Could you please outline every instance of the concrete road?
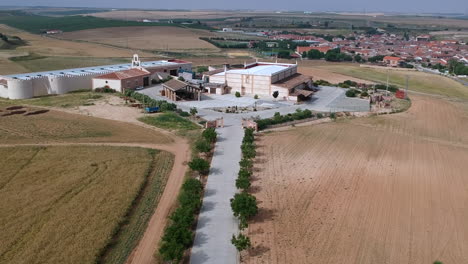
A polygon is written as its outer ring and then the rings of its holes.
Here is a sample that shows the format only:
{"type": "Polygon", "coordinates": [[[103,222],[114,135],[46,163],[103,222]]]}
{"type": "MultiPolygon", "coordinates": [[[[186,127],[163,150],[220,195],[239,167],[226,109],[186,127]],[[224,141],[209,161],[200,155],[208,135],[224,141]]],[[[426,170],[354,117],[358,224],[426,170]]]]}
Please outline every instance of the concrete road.
{"type": "Polygon", "coordinates": [[[230,200],[237,191],[235,183],[239,169],[239,162],[241,159],[241,152],[240,147],[243,136],[243,130],[240,124],[237,120],[228,118],[224,128],[217,129],[218,137],[209,175],[202,207],[198,222],[194,244],[192,248],[190,263],[195,264],[233,264],[237,263],[237,252],[234,246],[230,242],[232,235],[238,233],[238,221],[233,215],[230,205],[230,200]]]}

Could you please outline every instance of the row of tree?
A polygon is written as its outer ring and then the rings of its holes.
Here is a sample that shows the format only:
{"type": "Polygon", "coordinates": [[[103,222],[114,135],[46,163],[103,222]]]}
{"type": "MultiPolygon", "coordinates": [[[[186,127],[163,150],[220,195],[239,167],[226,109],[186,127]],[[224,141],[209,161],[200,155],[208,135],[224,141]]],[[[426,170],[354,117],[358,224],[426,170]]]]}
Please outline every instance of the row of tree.
{"type": "MultiPolygon", "coordinates": [[[[258,212],[257,201],[255,197],[247,192],[251,185],[251,180],[253,165],[253,160],[256,155],[256,151],[254,131],[251,127],[244,130],[244,138],[241,146],[242,154],[242,158],[240,162],[240,168],[236,182],[236,186],[241,192],[235,194],[235,196],[230,200],[233,213],[239,220],[239,228],[241,231],[248,227],[248,220],[253,218],[258,212]]],[[[231,241],[238,251],[242,251],[251,247],[251,243],[250,238],[242,233],[237,235],[233,235],[231,241]]]]}
{"type": "Polygon", "coordinates": [[[266,128],[271,125],[274,125],[292,121],[296,120],[300,120],[314,117],[313,113],[310,110],[306,109],[305,110],[297,109],[295,113],[285,114],[287,115],[281,115],[278,111],[274,114],[273,118],[260,119],[256,121],[259,130],[262,130],[266,128]]]}
{"type": "MultiPolygon", "coordinates": [[[[179,204],[177,209],[170,216],[171,223],[165,230],[159,250],[159,253],[163,260],[172,263],[178,263],[183,259],[185,251],[193,244],[196,214],[198,214],[202,204],[203,186],[200,180],[190,176],[183,184],[178,199],[179,204]]],[[[214,128],[208,128],[203,131],[201,139],[197,141],[196,148],[199,152],[206,153],[211,153],[217,138],[217,134],[214,128]],[[199,144],[204,144],[201,148],[199,144]]],[[[191,170],[199,173],[205,176],[209,171],[210,165],[207,160],[199,157],[195,157],[188,164],[191,170]]]]}

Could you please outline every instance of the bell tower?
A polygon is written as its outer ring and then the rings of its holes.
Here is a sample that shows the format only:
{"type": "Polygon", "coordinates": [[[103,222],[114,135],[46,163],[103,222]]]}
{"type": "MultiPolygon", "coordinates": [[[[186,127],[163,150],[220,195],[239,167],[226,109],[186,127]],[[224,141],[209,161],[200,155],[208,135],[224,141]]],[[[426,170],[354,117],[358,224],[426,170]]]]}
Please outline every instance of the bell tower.
{"type": "Polygon", "coordinates": [[[141,68],[141,62],[139,58],[138,54],[134,54],[133,56],[132,63],[132,67],[130,68],[141,68]]]}

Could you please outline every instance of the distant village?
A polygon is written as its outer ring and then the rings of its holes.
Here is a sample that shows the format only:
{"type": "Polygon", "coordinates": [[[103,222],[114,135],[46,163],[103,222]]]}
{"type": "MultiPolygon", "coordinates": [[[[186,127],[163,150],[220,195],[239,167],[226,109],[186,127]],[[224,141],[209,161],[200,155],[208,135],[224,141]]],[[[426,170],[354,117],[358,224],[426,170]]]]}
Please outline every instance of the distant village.
{"type": "MultiPolygon", "coordinates": [[[[317,36],[318,34],[311,35],[297,34],[294,32],[268,31],[254,33],[258,36],[268,37],[271,41],[249,41],[248,48],[254,48],[263,46],[263,50],[281,48],[281,42],[287,42],[295,44],[286,44],[285,49],[290,49],[294,52],[285,55],[288,57],[302,59],[319,59],[323,58],[333,61],[349,61],[364,62],[368,61],[388,66],[397,67],[412,67],[410,63],[419,63],[424,66],[442,69],[448,65],[451,59],[468,66],[468,46],[465,42],[452,39],[442,40],[436,40],[430,35],[409,36],[408,34],[400,35],[387,33],[383,30],[376,29],[374,34],[352,34],[344,36],[317,36]],[[342,57],[327,59],[325,55],[331,51],[343,54],[342,57]]],[[[272,54],[267,55],[276,55],[279,57],[285,56],[279,52],[272,54]]],[[[222,32],[232,32],[225,28],[222,32]]],[[[253,34],[251,31],[244,34],[253,34]]],[[[240,33],[243,31],[231,31],[240,33]]]]}

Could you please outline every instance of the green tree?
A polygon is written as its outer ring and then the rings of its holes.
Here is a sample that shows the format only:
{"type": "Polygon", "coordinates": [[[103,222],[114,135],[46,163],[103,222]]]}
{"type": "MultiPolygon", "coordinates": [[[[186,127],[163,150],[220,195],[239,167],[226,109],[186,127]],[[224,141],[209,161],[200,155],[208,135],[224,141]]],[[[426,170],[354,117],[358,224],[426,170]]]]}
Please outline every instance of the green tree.
{"type": "Polygon", "coordinates": [[[203,174],[208,172],[210,165],[206,160],[196,157],[198,158],[195,158],[191,161],[188,164],[191,170],[197,171],[203,174]]]}
{"type": "Polygon", "coordinates": [[[318,50],[313,49],[311,50],[307,53],[307,57],[310,59],[320,59],[324,57],[326,55],[318,50]]]}
{"type": "Polygon", "coordinates": [[[236,248],[239,252],[243,251],[251,247],[251,243],[250,238],[242,234],[240,234],[236,237],[234,234],[232,237],[231,242],[236,248]]]}
{"type": "Polygon", "coordinates": [[[249,178],[245,177],[238,177],[236,180],[236,186],[238,189],[247,190],[251,185],[249,178]]]}
{"type": "Polygon", "coordinates": [[[202,137],[206,139],[208,142],[212,143],[216,142],[217,136],[217,134],[215,128],[206,128],[202,133],[202,137]]]}
{"type": "Polygon", "coordinates": [[[206,66],[201,66],[197,67],[197,72],[200,73],[206,72],[209,71],[208,67],[206,66]]]}
{"type": "Polygon", "coordinates": [[[356,62],[361,62],[363,60],[361,56],[360,55],[356,55],[355,54],[354,59],[356,62]]]}
{"type": "Polygon", "coordinates": [[[235,94],[235,95],[237,98],[241,97],[241,96],[240,92],[236,91],[235,94]]]}
{"type": "Polygon", "coordinates": [[[279,95],[279,92],[278,91],[274,91],[272,95],[276,100],[279,95]]]}
{"type": "Polygon", "coordinates": [[[195,146],[196,150],[203,153],[207,153],[211,151],[211,145],[207,140],[203,139],[196,141],[195,146]]]}
{"type": "Polygon", "coordinates": [[[252,195],[244,192],[240,193],[235,194],[234,198],[232,198],[230,202],[231,206],[234,216],[241,218],[249,219],[257,214],[258,210],[257,202],[256,198],[252,195]]]}
{"type": "Polygon", "coordinates": [[[193,117],[194,116],[198,113],[198,111],[196,107],[192,107],[191,109],[190,107],[190,113],[193,117]]]}

